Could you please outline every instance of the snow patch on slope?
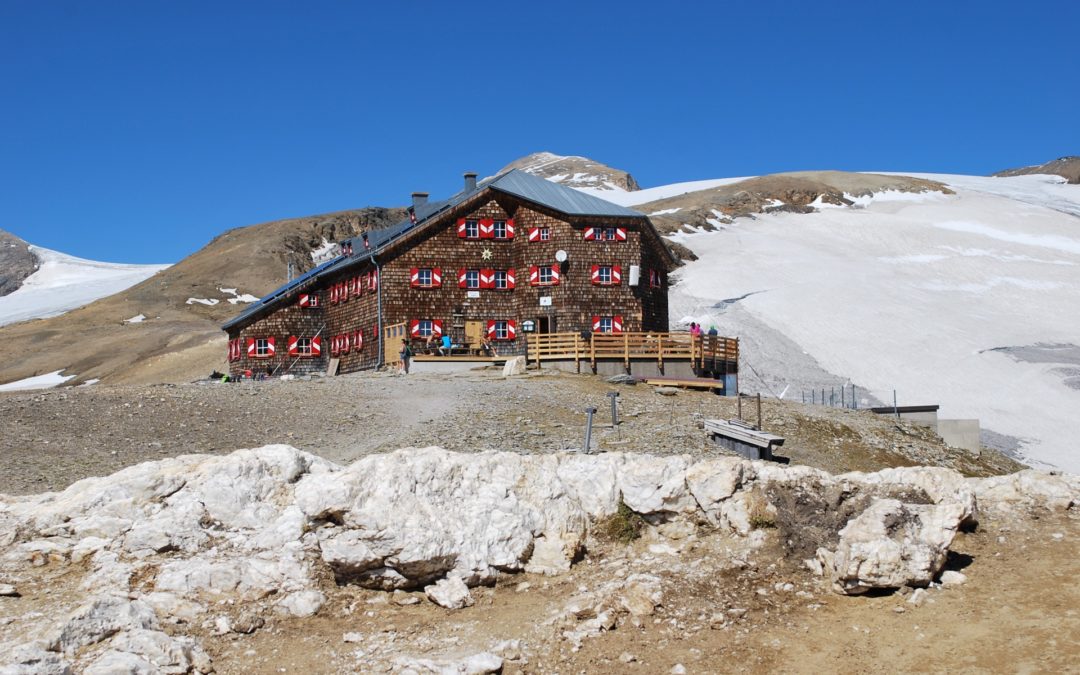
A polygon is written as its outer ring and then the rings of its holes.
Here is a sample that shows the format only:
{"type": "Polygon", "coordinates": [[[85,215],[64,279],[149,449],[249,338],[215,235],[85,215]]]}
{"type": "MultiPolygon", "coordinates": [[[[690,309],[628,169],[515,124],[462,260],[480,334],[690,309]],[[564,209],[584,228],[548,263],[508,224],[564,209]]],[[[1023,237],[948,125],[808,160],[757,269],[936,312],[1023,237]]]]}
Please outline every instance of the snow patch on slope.
{"type": "Polygon", "coordinates": [[[0,297],[0,325],[56,316],[127,289],[165,269],[170,265],[140,265],[98,262],[75,257],[51,250],[31,245],[30,249],[39,261],[39,269],[24,280],[21,287],[8,295],[0,297]]]}
{"type": "Polygon", "coordinates": [[[50,388],[57,386],[77,376],[71,375],[66,376],[62,375],[63,369],[46,374],[32,377],[0,385],[0,392],[32,390],[50,388]]]}
{"type": "MultiPolygon", "coordinates": [[[[1027,176],[1005,178],[904,174],[941,181],[958,194],[869,199],[861,208],[823,208],[811,214],[772,213],[741,221],[740,227],[714,232],[679,233],[670,237],[700,257],[674,273],[680,283],[671,290],[671,308],[709,308],[726,299],[766,289],[739,301],[739,310],[794,342],[826,371],[868,387],[875,398],[890,401],[895,388],[902,404],[940,404],[942,418],[980,418],[982,428],[1019,439],[1021,451],[1030,462],[1080,472],[1075,411],[1080,410],[1080,391],[1067,379],[1075,364],[1012,359],[1001,349],[1034,344],[1077,344],[1080,330],[1080,276],[1080,186],[1064,184],[1059,177],[1027,176]]],[[[802,370],[776,363],[771,374],[798,392],[802,370]]]]}

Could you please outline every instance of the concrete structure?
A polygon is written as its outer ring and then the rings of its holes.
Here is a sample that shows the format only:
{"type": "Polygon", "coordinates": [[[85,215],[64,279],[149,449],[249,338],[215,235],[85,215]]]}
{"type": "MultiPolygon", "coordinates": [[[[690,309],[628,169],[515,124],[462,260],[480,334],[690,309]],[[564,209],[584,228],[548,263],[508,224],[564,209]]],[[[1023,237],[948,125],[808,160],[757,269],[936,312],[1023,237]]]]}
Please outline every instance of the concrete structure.
{"type": "Polygon", "coordinates": [[[933,429],[943,440],[949,446],[972,451],[978,451],[981,447],[980,434],[981,430],[979,419],[939,419],[938,412],[940,405],[926,405],[924,406],[900,406],[895,408],[890,406],[871,408],[872,412],[882,415],[898,415],[901,419],[933,429]]]}

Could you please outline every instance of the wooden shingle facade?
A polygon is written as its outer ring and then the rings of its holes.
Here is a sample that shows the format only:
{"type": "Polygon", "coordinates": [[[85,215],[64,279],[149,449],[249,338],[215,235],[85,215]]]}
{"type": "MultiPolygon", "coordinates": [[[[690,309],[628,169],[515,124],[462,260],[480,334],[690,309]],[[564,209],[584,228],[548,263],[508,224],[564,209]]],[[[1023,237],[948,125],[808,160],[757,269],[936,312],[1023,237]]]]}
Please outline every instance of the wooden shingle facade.
{"type": "Polygon", "coordinates": [[[454,344],[478,351],[486,341],[502,356],[525,353],[524,332],[589,332],[662,331],[668,330],[667,275],[675,260],[645,215],[516,170],[476,185],[474,176],[467,173],[465,189],[444,202],[427,202],[426,195],[414,194],[413,217],[390,229],[372,232],[342,243],[343,254],[272,293],[223,326],[229,337],[230,372],[306,373],[326,370],[329,358],[339,358],[339,373],[378,367],[397,351],[401,337],[386,337],[387,327],[396,326],[417,349],[431,337],[450,336],[454,344]]]}

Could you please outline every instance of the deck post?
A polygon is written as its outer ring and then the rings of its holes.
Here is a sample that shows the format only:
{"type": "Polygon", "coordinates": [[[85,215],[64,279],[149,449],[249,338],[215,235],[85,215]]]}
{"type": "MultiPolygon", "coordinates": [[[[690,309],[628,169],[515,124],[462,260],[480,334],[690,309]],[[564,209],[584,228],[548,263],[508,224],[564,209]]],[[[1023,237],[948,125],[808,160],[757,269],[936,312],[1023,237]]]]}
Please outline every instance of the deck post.
{"type": "Polygon", "coordinates": [[[595,351],[595,340],[590,337],[590,352],[591,368],[594,374],[597,372],[596,358],[595,351]]]}
{"type": "Polygon", "coordinates": [[[624,337],[624,360],[625,368],[628,375],[630,372],[630,367],[629,344],[629,333],[623,333],[624,337]]]}

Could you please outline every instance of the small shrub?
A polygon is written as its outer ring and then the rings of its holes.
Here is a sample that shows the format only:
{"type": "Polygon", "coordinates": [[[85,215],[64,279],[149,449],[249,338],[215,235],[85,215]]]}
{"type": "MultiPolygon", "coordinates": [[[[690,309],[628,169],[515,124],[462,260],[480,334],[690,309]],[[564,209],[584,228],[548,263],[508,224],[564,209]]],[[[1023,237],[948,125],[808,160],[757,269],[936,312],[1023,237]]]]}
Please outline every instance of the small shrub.
{"type": "Polygon", "coordinates": [[[641,515],[633,511],[620,499],[617,512],[601,521],[599,531],[606,539],[620,543],[627,544],[639,538],[646,523],[641,515]]]}

